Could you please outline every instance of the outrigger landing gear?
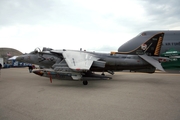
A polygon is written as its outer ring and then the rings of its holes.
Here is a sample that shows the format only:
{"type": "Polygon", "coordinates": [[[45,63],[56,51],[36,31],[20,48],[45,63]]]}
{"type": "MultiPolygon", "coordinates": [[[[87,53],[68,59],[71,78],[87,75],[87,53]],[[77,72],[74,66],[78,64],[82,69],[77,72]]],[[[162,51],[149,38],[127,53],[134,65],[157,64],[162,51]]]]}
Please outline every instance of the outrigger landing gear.
{"type": "Polygon", "coordinates": [[[83,85],[87,85],[88,83],[88,81],[83,81],[83,85]]]}

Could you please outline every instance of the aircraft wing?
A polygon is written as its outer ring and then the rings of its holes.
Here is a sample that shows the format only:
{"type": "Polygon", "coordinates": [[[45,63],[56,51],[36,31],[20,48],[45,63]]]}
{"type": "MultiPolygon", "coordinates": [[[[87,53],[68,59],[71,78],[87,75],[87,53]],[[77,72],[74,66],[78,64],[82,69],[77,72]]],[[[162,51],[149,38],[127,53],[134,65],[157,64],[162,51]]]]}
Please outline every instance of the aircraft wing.
{"type": "Polygon", "coordinates": [[[50,52],[62,55],[64,59],[62,61],[58,62],[54,65],[54,70],[61,73],[69,74],[74,80],[78,80],[81,79],[83,74],[87,74],[83,72],[85,72],[90,70],[91,66],[101,67],[105,67],[106,62],[102,61],[98,61],[99,59],[99,58],[88,52],[80,51],[67,50],[61,51],[56,51],[54,50],[50,52]]]}
{"type": "Polygon", "coordinates": [[[165,72],[165,70],[164,70],[159,62],[159,61],[156,60],[151,57],[150,57],[146,55],[139,55],[139,57],[140,57],[146,61],[153,66],[157,68],[157,69],[162,71],[165,72]]]}
{"type": "Polygon", "coordinates": [[[93,61],[97,61],[99,58],[96,57],[89,53],[80,51],[65,51],[61,54],[63,54],[63,58],[64,57],[67,64],[70,69],[77,71],[84,71],[89,70],[93,63],[93,61]]]}

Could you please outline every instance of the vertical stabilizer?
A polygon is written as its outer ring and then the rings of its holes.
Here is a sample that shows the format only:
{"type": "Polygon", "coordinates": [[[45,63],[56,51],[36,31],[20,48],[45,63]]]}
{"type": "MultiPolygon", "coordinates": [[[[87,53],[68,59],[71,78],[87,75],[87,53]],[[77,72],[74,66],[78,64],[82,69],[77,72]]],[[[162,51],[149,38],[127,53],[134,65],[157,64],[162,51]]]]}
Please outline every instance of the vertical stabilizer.
{"type": "Polygon", "coordinates": [[[164,34],[165,33],[159,33],[153,36],[141,45],[135,49],[131,51],[127,52],[112,52],[112,54],[128,54],[137,55],[141,55],[145,54],[149,56],[159,56],[160,54],[160,52],[163,40],[164,34]]]}

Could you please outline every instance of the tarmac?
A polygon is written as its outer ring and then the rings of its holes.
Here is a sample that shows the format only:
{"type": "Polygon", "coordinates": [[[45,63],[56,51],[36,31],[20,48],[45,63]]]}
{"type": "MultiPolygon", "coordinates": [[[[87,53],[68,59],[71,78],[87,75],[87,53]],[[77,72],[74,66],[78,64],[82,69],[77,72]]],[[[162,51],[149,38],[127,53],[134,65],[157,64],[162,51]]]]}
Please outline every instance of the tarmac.
{"type": "MultiPolygon", "coordinates": [[[[49,78],[41,77],[34,74],[28,72],[28,68],[10,68],[8,69],[2,69],[0,72],[0,120],[180,120],[180,73],[176,74],[164,73],[158,72],[153,74],[143,73],[117,72],[113,75],[113,79],[107,80],[89,81],[89,85],[84,86],[81,81],[71,81],[59,80],[53,79],[53,83],[50,83],[49,78]]],[[[111,76],[107,72],[106,75],[111,76]]]]}

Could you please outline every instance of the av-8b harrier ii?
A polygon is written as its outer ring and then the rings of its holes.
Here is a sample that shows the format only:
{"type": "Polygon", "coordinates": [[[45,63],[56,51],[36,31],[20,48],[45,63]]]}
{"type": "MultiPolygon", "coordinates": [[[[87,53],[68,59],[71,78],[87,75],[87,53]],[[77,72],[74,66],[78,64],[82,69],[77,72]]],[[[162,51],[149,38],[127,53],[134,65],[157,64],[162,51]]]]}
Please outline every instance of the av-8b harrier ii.
{"type": "Polygon", "coordinates": [[[88,80],[97,79],[108,79],[111,77],[108,77],[102,74],[102,75],[94,73],[95,72],[107,72],[113,75],[115,71],[129,70],[138,72],[153,73],[154,73],[156,69],[158,69],[162,71],[164,71],[161,65],[161,62],[165,62],[169,60],[168,58],[164,57],[159,57],[160,52],[162,43],[163,41],[164,33],[158,33],[150,38],[145,42],[141,45],[135,49],[129,52],[112,52],[108,54],[109,53],[99,53],[86,51],[76,50],[56,50],[44,48],[41,52],[36,50],[28,54],[26,54],[19,56],[16,60],[18,61],[35,64],[42,66],[44,66],[44,69],[34,70],[33,72],[38,75],[46,77],[49,77],[52,83],[52,78],[66,79],[79,80],[83,81],[83,84],[86,85],[88,84],[88,80]]]}

